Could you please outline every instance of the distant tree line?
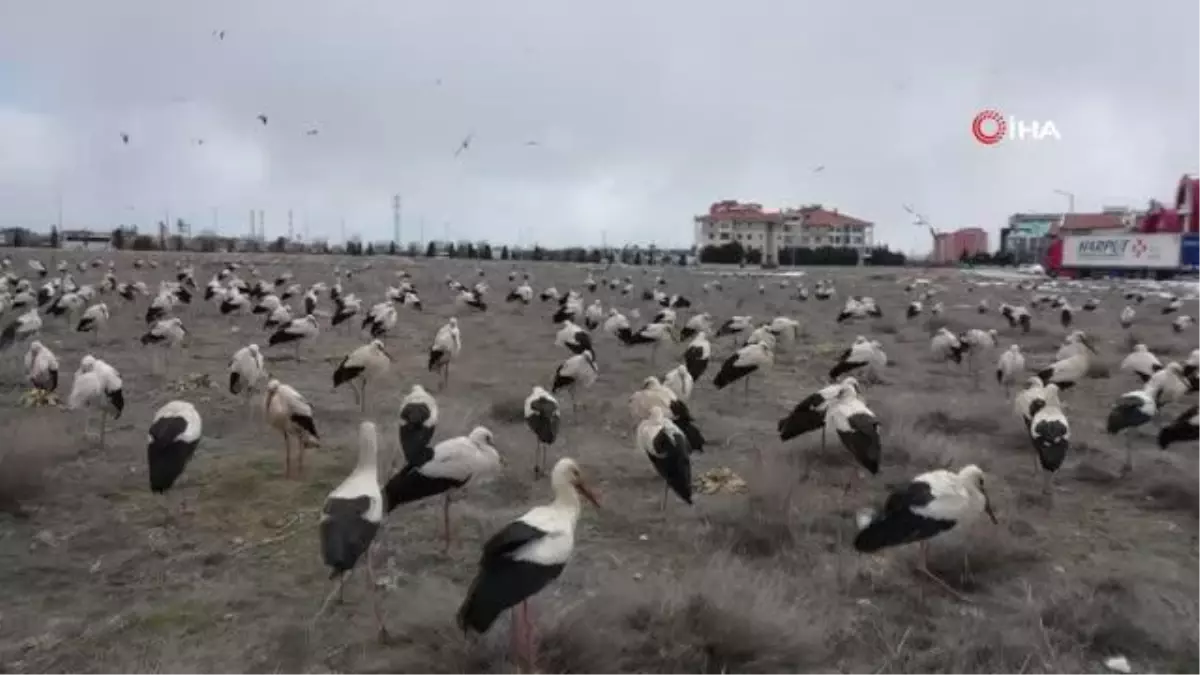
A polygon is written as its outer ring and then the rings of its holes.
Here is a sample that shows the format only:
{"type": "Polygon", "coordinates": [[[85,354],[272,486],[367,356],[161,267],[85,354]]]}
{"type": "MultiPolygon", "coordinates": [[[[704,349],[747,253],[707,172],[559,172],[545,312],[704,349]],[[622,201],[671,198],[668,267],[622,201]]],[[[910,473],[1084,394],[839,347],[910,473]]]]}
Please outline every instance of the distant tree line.
{"type": "MultiPolygon", "coordinates": [[[[859,255],[856,249],[826,247],[816,248],[790,247],[779,249],[777,262],[782,265],[811,266],[852,266],[858,264],[859,255]]],[[[701,263],[720,264],[739,264],[758,265],[762,263],[762,250],[753,248],[747,249],[740,242],[732,241],[719,246],[705,246],[700,253],[701,263]]],[[[872,248],[870,253],[863,261],[865,265],[884,266],[903,266],[906,262],[906,257],[901,253],[892,251],[885,246],[872,248]]]]}

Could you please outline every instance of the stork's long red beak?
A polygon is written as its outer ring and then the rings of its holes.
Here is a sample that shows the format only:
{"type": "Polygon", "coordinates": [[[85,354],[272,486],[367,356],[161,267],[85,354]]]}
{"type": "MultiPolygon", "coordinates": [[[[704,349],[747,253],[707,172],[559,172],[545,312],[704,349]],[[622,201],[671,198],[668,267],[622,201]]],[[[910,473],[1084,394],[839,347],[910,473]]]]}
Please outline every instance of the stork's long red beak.
{"type": "Polygon", "coordinates": [[[579,494],[597,508],[601,508],[597,494],[590,489],[586,484],[581,481],[576,481],[573,486],[579,494]]]}

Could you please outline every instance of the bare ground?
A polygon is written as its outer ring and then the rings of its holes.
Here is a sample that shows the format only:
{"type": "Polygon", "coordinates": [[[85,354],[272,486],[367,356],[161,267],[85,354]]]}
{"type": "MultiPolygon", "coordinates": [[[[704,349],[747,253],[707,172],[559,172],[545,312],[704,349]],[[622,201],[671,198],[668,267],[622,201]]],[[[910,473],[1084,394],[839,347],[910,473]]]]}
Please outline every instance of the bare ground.
{"type": "MultiPolygon", "coordinates": [[[[1007,398],[988,377],[997,354],[987,356],[978,390],[967,373],[928,362],[928,319],[904,321],[902,271],[814,270],[839,284],[836,301],[800,303],[777,284],[730,278],[720,295],[701,292],[702,274],[670,268],[668,290],[686,295],[719,320],[736,312],[801,320],[802,337],[744,397],[740,386],[718,393],[705,377],[691,403],[712,448],[696,459],[697,471],[727,466],[747,480],[746,493],[701,495],[691,510],[676,500],[658,512],[659,484],[647,460],[634,450],[627,398],[647,374],[666,372],[677,350],[664,350],[652,367],[648,349],[620,347],[610,336],[597,336],[601,376],[577,418],[566,411],[565,431],[551,454],[576,456],[602,495],[604,510],[583,513],[575,556],[562,577],[536,600],[541,669],[552,672],[778,672],[799,671],[1096,672],[1108,656],[1125,655],[1137,671],[1197,671],[1197,447],[1180,445],[1161,453],[1149,435],[1138,436],[1135,473],[1118,479],[1122,446],[1102,431],[1108,404],[1136,384],[1115,370],[1129,345],[1115,318],[1125,301],[1114,291],[1078,324],[1096,336],[1107,368],[1066,396],[1074,443],[1051,503],[1043,498],[1031,450],[1007,398]],[[946,536],[933,545],[931,565],[966,598],[958,599],[913,571],[914,549],[858,557],[849,545],[855,509],[880,501],[889,486],[927,469],[968,463],[983,465],[1001,522],[946,536]],[[850,463],[835,444],[821,452],[819,434],[781,445],[774,423],[819,383],[842,348],[858,333],[880,338],[893,363],[866,395],[885,430],[882,474],[843,496],[850,463]],[[850,293],[873,295],[887,315],[872,322],[835,326],[840,300],[850,293]]],[[[222,388],[229,356],[251,339],[266,347],[259,316],[230,320],[199,300],[181,315],[192,334],[189,347],[158,375],[138,342],[145,305],[106,298],[116,314],[99,346],[50,319],[43,339],[61,358],[63,396],[81,356],[90,351],[121,370],[128,404],[102,451],[83,435],[82,417],[54,408],[20,409],[22,344],[0,360],[0,420],[9,437],[0,447],[0,671],[285,671],[441,672],[508,671],[506,621],[480,641],[464,638],[452,622],[486,535],[549,494],[548,486],[531,478],[533,439],[514,410],[533,384],[547,385],[563,354],[554,346],[549,304],[520,310],[503,302],[510,263],[485,264],[493,305],[485,314],[460,313],[464,349],[441,401],[440,439],[488,424],[508,462],[507,474],[454,505],[457,541],[448,558],[440,555],[438,508],[427,504],[393,513],[377,552],[392,643],[377,643],[362,577],[348,583],[347,600],[310,635],[305,629],[328,587],[315,533],[322,498],[354,466],[357,411],[350,391],[330,389],[335,361],[363,340],[358,334],[326,332],[294,362],[288,350],[268,350],[271,372],[309,397],[325,444],[311,454],[306,480],[282,479],[282,441],[222,388]],[[178,487],[193,511],[170,523],[146,486],[145,433],[154,410],[175,397],[195,402],[204,419],[204,441],[178,487]],[[192,374],[209,374],[214,386],[178,391],[192,374]]],[[[421,260],[405,263],[423,295],[425,313],[403,310],[388,344],[397,361],[386,383],[375,385],[371,411],[390,450],[395,451],[397,403],[413,382],[434,383],[423,367],[432,334],[455,309],[443,277],[475,278],[474,264],[421,260]]],[[[1052,311],[1038,317],[1031,335],[1011,333],[997,315],[978,316],[974,302],[1022,299],[1015,290],[950,283],[943,295],[950,325],[1001,329],[1001,348],[1017,340],[1032,366],[1049,362],[1063,334],[1052,311]]],[[[1149,300],[1134,333],[1163,357],[1182,359],[1196,344],[1196,333],[1175,335],[1149,300]]],[[[374,268],[346,284],[368,303],[380,300],[400,261],[374,257],[374,268]]],[[[584,268],[537,263],[534,287],[583,288],[584,268]]],[[[331,281],[332,265],[365,261],[283,258],[300,282],[331,281]]],[[[119,277],[156,282],[172,269],[133,271],[131,254],[120,254],[119,277]]],[[[603,303],[652,315],[651,303],[600,289],[603,303]]],[[[197,280],[202,286],[224,258],[198,257],[197,280]]],[[[613,269],[644,287],[653,278],[637,268],[613,269]]],[[[264,277],[283,270],[259,257],[264,277]]],[[[721,343],[711,373],[731,347],[721,343]]]]}

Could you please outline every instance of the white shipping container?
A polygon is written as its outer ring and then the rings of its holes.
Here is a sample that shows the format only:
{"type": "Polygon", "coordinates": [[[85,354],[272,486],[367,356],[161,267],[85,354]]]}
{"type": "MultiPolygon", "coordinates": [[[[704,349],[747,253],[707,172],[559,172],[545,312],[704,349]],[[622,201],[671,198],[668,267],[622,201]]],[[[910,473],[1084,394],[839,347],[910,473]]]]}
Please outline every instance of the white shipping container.
{"type": "Polygon", "coordinates": [[[1177,234],[1122,234],[1108,235],[1066,236],[1063,241],[1062,266],[1066,268],[1117,268],[1140,269],[1174,269],[1180,266],[1181,235],[1177,234]]]}

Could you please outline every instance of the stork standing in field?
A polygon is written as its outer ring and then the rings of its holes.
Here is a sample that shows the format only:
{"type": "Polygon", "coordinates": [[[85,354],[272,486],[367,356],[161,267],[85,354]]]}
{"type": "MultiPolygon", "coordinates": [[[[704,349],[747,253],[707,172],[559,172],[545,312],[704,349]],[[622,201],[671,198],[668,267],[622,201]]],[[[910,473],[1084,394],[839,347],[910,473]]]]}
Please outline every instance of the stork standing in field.
{"type": "Polygon", "coordinates": [[[1014,344],[1002,353],[997,364],[996,377],[998,383],[1007,389],[1021,377],[1025,370],[1025,360],[1019,345],[1014,344]]]}
{"type": "Polygon", "coordinates": [[[982,514],[986,514],[994,524],[998,522],[984,487],[984,474],[976,465],[969,465],[956,472],[937,470],[918,475],[913,480],[890,493],[881,511],[869,510],[859,513],[856,519],[860,530],[854,541],[855,550],[864,553],[872,553],[887,548],[920,541],[920,555],[917,569],[958,597],[963,597],[928,569],[928,540],[955,527],[968,525],[982,514]]]}
{"type": "Polygon", "coordinates": [[[746,345],[740,348],[725,361],[713,380],[714,386],[719,390],[740,379],[745,379],[744,395],[748,397],[749,385],[749,376],[753,373],[767,368],[773,363],[774,359],[773,345],[765,343],[746,345]]]}
{"type": "MultiPolygon", "coordinates": [[[[114,419],[119,419],[124,409],[123,383],[118,372],[108,364],[88,354],[83,357],[75,374],[71,392],[68,398],[68,410],[76,410],[82,407],[98,407],[101,411],[99,442],[101,449],[104,447],[107,421],[110,411],[114,419]]],[[[85,436],[90,433],[90,417],[85,411],[85,436]]]]}
{"type": "Polygon", "coordinates": [[[478,571],[457,614],[457,623],[466,632],[485,633],[504,610],[519,606],[512,621],[511,635],[515,661],[527,672],[536,672],[534,623],[529,616],[528,600],[560,575],[573,552],[576,526],[581,508],[580,496],[599,507],[597,497],[586,485],[581,471],[573,459],[563,458],[556,463],[550,476],[555,498],[551,504],[533,508],[492,536],[484,545],[478,571]]]}
{"type": "Polygon", "coordinates": [[[637,447],[647,455],[656,471],[664,481],[660,511],[665,510],[668,492],[673,490],[684,503],[692,505],[692,474],[690,457],[692,450],[686,434],[668,418],[664,409],[654,405],[647,410],[647,416],[640,421],[636,430],[637,447]]]}
{"type": "Polygon", "coordinates": [[[59,378],[59,363],[53,352],[47,348],[39,341],[35,340],[30,345],[24,359],[27,376],[30,383],[35,390],[49,393],[57,390],[59,378]]]}
{"type": "Polygon", "coordinates": [[[1126,473],[1132,470],[1132,431],[1152,421],[1158,415],[1158,393],[1157,389],[1161,382],[1156,382],[1153,384],[1147,383],[1140,389],[1128,392],[1120,396],[1110,410],[1106,424],[1106,432],[1113,436],[1125,430],[1126,459],[1121,472],[1126,473]]]}
{"type": "Polygon", "coordinates": [[[685,365],[680,365],[666,373],[662,381],[665,387],[670,390],[681,400],[685,402],[689,401],[694,387],[694,379],[685,365]]]}
{"type": "Polygon", "coordinates": [[[1081,341],[1085,348],[1064,359],[1059,360],[1041,370],[1037,374],[1045,384],[1057,384],[1059,390],[1065,391],[1084,378],[1089,370],[1091,354],[1095,351],[1087,337],[1082,337],[1081,341]]]}
{"type": "Polygon", "coordinates": [[[841,354],[838,361],[829,372],[830,380],[836,380],[843,375],[870,366],[875,359],[874,352],[875,346],[862,335],[856,337],[852,345],[841,354]]]}
{"type": "MultiPolygon", "coordinates": [[[[177,317],[173,317],[156,322],[140,339],[142,346],[153,345],[161,345],[169,350],[180,347],[187,336],[187,330],[183,327],[182,320],[177,317]]],[[[156,352],[154,359],[156,372],[164,365],[169,366],[169,353],[162,355],[156,352]],[[163,364],[158,360],[163,358],[163,364]]]]}
{"type": "Polygon", "coordinates": [[[1138,377],[1143,383],[1147,382],[1155,373],[1163,368],[1161,361],[1150,351],[1146,345],[1140,343],[1135,345],[1133,351],[1122,360],[1119,370],[1131,373],[1138,377]]]}
{"type": "Polygon", "coordinates": [[[561,329],[557,332],[555,340],[556,345],[565,348],[573,354],[579,354],[585,351],[592,351],[593,347],[590,336],[585,330],[568,319],[563,322],[561,329]]]}
{"type": "Polygon", "coordinates": [[[1189,392],[1189,384],[1184,375],[1184,367],[1177,362],[1172,361],[1152,376],[1146,384],[1154,393],[1157,402],[1160,407],[1177,401],[1189,392]]]}
{"type": "Polygon", "coordinates": [[[546,448],[554,443],[557,437],[560,425],[560,415],[558,401],[540,386],[534,386],[531,394],[524,401],[524,418],[528,427],[533,433],[537,441],[535,449],[534,470],[534,478],[542,477],[543,467],[546,463],[546,448]]]}
{"type": "Polygon", "coordinates": [[[368,331],[372,338],[377,338],[385,335],[395,327],[398,317],[397,309],[390,303],[384,302],[374,305],[362,321],[361,328],[368,331]]]}
{"type": "MultiPolygon", "coordinates": [[[[858,390],[858,381],[852,377],[846,377],[840,382],[826,386],[807,396],[795,405],[791,412],[777,423],[777,429],[782,442],[819,429],[822,431],[822,447],[824,447],[827,428],[826,417],[829,404],[836,401],[843,386],[850,386],[858,390]]],[[[810,463],[806,461],[804,475],[805,479],[809,474],[810,463]]]]}
{"type": "Polygon", "coordinates": [[[453,317],[437,331],[429,353],[428,368],[430,372],[441,371],[441,388],[444,389],[448,384],[451,361],[461,352],[461,338],[457,320],[453,317]]]}
{"type": "MultiPolygon", "coordinates": [[[[842,381],[836,393],[826,406],[825,419],[825,426],[834,430],[842,443],[860,465],[873,475],[878,474],[881,460],[881,440],[879,430],[879,423],[874,414],[859,396],[856,382],[842,381]]],[[[848,491],[859,473],[855,467],[845,488],[848,491]]]]}
{"type": "Polygon", "coordinates": [[[1187,382],[1189,391],[1195,391],[1200,390],[1200,349],[1194,349],[1189,355],[1184,364],[1182,373],[1187,382]]]}
{"type": "Polygon", "coordinates": [[[316,338],[320,332],[316,318],[311,314],[301,318],[294,319],[289,323],[281,327],[268,338],[268,346],[291,343],[295,346],[294,357],[296,361],[300,361],[300,348],[302,343],[316,338]]]}
{"type": "Polygon", "coordinates": [[[297,390],[272,378],[268,383],[266,397],[264,403],[265,416],[271,426],[278,430],[285,438],[285,478],[292,478],[292,444],[294,438],[297,446],[296,476],[303,476],[304,454],[305,447],[319,447],[319,436],[316,429],[311,406],[297,390]]]}
{"type": "Polygon", "coordinates": [[[244,396],[247,405],[252,395],[267,379],[268,375],[261,352],[257,344],[251,344],[235,352],[229,365],[229,392],[236,396],[244,396]]]}
{"type": "Polygon", "coordinates": [[[439,410],[436,400],[419,384],[412,387],[409,394],[401,401],[400,414],[399,440],[406,463],[413,464],[422,462],[432,440],[438,421],[439,410]]]}
{"type": "Polygon", "coordinates": [[[680,333],[681,340],[687,340],[702,332],[707,333],[712,331],[711,316],[707,313],[699,313],[689,318],[680,333]]]}
{"type": "Polygon", "coordinates": [[[753,324],[753,317],[746,315],[735,315],[723,323],[717,330],[714,336],[718,339],[727,335],[735,336],[752,328],[753,324]]]}
{"type": "Polygon", "coordinates": [[[556,394],[559,390],[566,389],[571,399],[573,413],[577,411],[577,389],[581,388],[585,389],[590,388],[599,375],[593,352],[588,351],[568,357],[556,370],[552,383],[551,392],[556,394]]]}
{"type": "Polygon", "coordinates": [[[1070,436],[1069,422],[1062,410],[1058,385],[1048,383],[1041,392],[1040,399],[1034,400],[1029,407],[1032,414],[1029,429],[1038,464],[1043,471],[1044,481],[1043,492],[1051,496],[1053,475],[1062,466],[1069,448],[1070,436]]]}
{"type": "Polygon", "coordinates": [[[968,347],[956,334],[943,327],[931,338],[930,347],[931,353],[935,360],[942,362],[952,361],[958,364],[962,364],[962,355],[967,351],[968,347]]]}
{"type": "Polygon", "coordinates": [[[333,386],[336,388],[348,382],[354,392],[356,401],[360,406],[360,412],[365,413],[367,405],[366,390],[368,382],[381,376],[389,370],[392,360],[382,341],[376,338],[369,343],[355,349],[341,361],[333,375],[333,386]],[[354,386],[357,380],[359,387],[354,386]]]}
{"type": "MultiPolygon", "coordinates": [[[[192,458],[201,439],[202,423],[199,413],[190,402],[175,400],[167,403],[156,412],[149,428],[147,454],[149,481],[152,494],[163,495],[172,488],[192,458]]],[[[179,511],[185,510],[182,495],[179,504],[179,511]]]]}
{"type": "Polygon", "coordinates": [[[673,327],[665,323],[650,323],[633,333],[623,340],[626,346],[632,346],[644,344],[652,344],[651,364],[655,364],[657,360],[656,356],[659,345],[664,342],[672,341],[676,338],[673,327]]]}
{"type": "Polygon", "coordinates": [[[683,360],[686,367],[693,380],[699,379],[707,369],[711,356],[711,347],[705,331],[700,331],[695,336],[684,351],[683,360]]]}
{"type": "Polygon", "coordinates": [[[1132,325],[1136,315],[1135,309],[1128,305],[1124,307],[1119,316],[1119,322],[1122,328],[1128,329],[1132,325]]]}
{"type": "Polygon", "coordinates": [[[417,461],[409,463],[387,481],[384,490],[386,510],[390,513],[398,506],[434,496],[444,495],[443,512],[444,552],[448,552],[451,540],[449,512],[452,492],[489,479],[501,469],[502,459],[493,444],[493,435],[486,427],[478,426],[467,435],[443,440],[425,451],[421,457],[413,457],[417,461]]]}
{"type": "Polygon", "coordinates": [[[630,409],[635,420],[645,419],[649,414],[649,408],[660,407],[667,411],[669,419],[686,435],[691,452],[702,452],[706,442],[693,417],[686,403],[677,397],[673,391],[665,386],[654,376],[649,376],[644,380],[641,388],[630,397],[630,409]]]}
{"type": "Polygon", "coordinates": [[[384,514],[384,500],[378,477],[378,439],[375,424],[364,420],[359,427],[359,451],[356,466],[350,475],[327,496],[323,507],[319,530],[323,561],[331,570],[330,579],[337,581],[313,620],[313,625],[325,612],[335,596],[340,596],[346,580],[361,559],[365,558],[368,577],[367,581],[380,641],[387,641],[388,635],[383,616],[371,555],[371,547],[379,530],[384,514]]]}
{"type": "Polygon", "coordinates": [[[36,306],[11,322],[0,333],[0,351],[6,349],[16,342],[38,334],[42,327],[42,321],[36,306]]]}
{"type": "Polygon", "coordinates": [[[95,339],[99,337],[100,333],[109,320],[110,316],[109,310],[107,304],[103,303],[97,303],[89,307],[84,311],[79,320],[76,327],[76,332],[91,332],[95,339]]]}

